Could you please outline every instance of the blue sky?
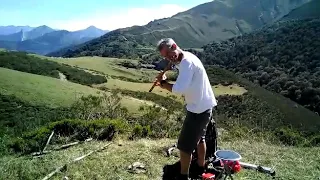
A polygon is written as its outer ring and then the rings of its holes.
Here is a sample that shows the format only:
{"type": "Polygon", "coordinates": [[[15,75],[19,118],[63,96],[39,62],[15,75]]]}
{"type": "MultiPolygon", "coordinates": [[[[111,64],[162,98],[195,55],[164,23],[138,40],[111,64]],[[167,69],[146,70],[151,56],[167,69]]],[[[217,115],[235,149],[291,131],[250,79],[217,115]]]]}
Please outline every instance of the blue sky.
{"type": "Polygon", "coordinates": [[[9,25],[27,25],[34,26],[47,25],[53,28],[70,30],[71,31],[85,28],[92,25],[102,29],[109,30],[126,27],[134,25],[143,25],[152,20],[171,16],[179,12],[184,11],[202,3],[209,2],[210,0],[161,0],[0,0],[0,25],[4,26],[9,25]]]}

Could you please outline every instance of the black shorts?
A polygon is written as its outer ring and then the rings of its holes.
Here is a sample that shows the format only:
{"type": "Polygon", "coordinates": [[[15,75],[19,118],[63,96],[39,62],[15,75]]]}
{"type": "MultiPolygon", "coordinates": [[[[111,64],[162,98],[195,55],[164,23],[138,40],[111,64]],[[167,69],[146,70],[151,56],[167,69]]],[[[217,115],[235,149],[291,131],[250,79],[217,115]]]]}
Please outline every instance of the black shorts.
{"type": "Polygon", "coordinates": [[[198,114],[187,111],[187,114],[181,130],[177,145],[177,148],[182,151],[191,154],[195,148],[196,148],[199,141],[203,139],[204,141],[208,124],[210,121],[212,117],[212,109],[210,109],[198,114]]]}

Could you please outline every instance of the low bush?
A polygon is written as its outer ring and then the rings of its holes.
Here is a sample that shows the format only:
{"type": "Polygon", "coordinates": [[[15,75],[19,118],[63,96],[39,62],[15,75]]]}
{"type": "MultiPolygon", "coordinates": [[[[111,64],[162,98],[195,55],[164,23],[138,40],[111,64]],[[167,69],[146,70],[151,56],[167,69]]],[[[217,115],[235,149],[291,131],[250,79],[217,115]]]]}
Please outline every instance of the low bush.
{"type": "MultiPolygon", "coordinates": [[[[181,125],[181,120],[184,115],[183,111],[167,111],[159,107],[153,106],[147,106],[143,108],[144,114],[137,117],[133,117],[129,115],[128,110],[120,106],[121,99],[115,91],[112,95],[108,95],[104,93],[93,97],[93,95],[81,98],[71,106],[68,110],[67,116],[60,116],[56,113],[56,119],[51,116],[49,118],[39,117],[33,117],[31,111],[29,115],[33,118],[39,118],[37,122],[41,122],[38,127],[34,126],[21,129],[19,134],[12,133],[10,138],[7,142],[6,146],[14,152],[24,153],[23,154],[41,150],[45,144],[52,131],[54,131],[56,137],[61,137],[58,139],[52,140],[51,144],[65,142],[64,140],[71,141],[82,141],[88,138],[93,138],[99,140],[112,140],[116,134],[122,134],[126,136],[130,139],[134,139],[144,137],[156,138],[169,137],[175,137],[180,129],[181,125]]],[[[21,119],[16,121],[23,123],[21,119]]],[[[44,112],[48,113],[49,110],[44,112]]]]}
{"type": "Polygon", "coordinates": [[[117,133],[125,133],[129,129],[128,124],[123,120],[119,119],[109,120],[111,119],[101,120],[94,120],[88,121],[77,119],[68,119],[55,122],[53,122],[48,125],[29,132],[25,133],[20,137],[14,139],[8,146],[15,152],[29,153],[41,151],[44,147],[48,138],[53,130],[56,136],[61,137],[69,137],[69,140],[74,141],[82,141],[89,138],[93,138],[99,140],[104,140],[111,141],[117,133]]]}
{"type": "Polygon", "coordinates": [[[276,129],[274,134],[275,134],[281,142],[287,145],[294,146],[299,146],[303,145],[305,146],[309,146],[309,144],[306,139],[306,138],[302,136],[299,132],[291,128],[287,127],[283,127],[276,129]]]}

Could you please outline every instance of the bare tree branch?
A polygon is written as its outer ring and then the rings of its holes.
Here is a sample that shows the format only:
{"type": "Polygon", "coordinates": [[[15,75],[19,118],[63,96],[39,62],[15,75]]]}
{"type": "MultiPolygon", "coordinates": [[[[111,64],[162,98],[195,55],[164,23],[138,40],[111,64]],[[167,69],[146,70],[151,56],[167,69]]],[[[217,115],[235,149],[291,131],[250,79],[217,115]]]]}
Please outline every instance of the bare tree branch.
{"type": "Polygon", "coordinates": [[[76,158],[70,162],[63,165],[59,167],[53,171],[49,174],[45,176],[42,180],[47,180],[57,173],[63,169],[67,169],[65,168],[70,164],[81,160],[82,159],[83,159],[96,152],[102,151],[103,150],[109,146],[109,145],[113,143],[111,142],[107,144],[100,148],[93,151],[91,151],[88,153],[82,156],[76,158]]]}
{"type": "Polygon", "coordinates": [[[54,134],[54,130],[53,130],[47,141],[47,142],[43,150],[41,151],[44,152],[45,151],[51,140],[54,134]]]}

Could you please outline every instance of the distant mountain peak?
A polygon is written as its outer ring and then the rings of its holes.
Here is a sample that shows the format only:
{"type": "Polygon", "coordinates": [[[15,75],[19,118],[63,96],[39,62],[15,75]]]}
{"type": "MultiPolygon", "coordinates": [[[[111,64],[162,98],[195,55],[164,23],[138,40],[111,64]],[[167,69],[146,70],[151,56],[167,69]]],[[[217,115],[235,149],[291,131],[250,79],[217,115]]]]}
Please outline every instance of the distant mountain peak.
{"type": "Polygon", "coordinates": [[[92,25],[86,28],[87,29],[98,29],[98,28],[92,25]]]}
{"type": "Polygon", "coordinates": [[[54,30],[52,28],[46,25],[42,25],[35,28],[36,29],[47,29],[54,30]]]}

